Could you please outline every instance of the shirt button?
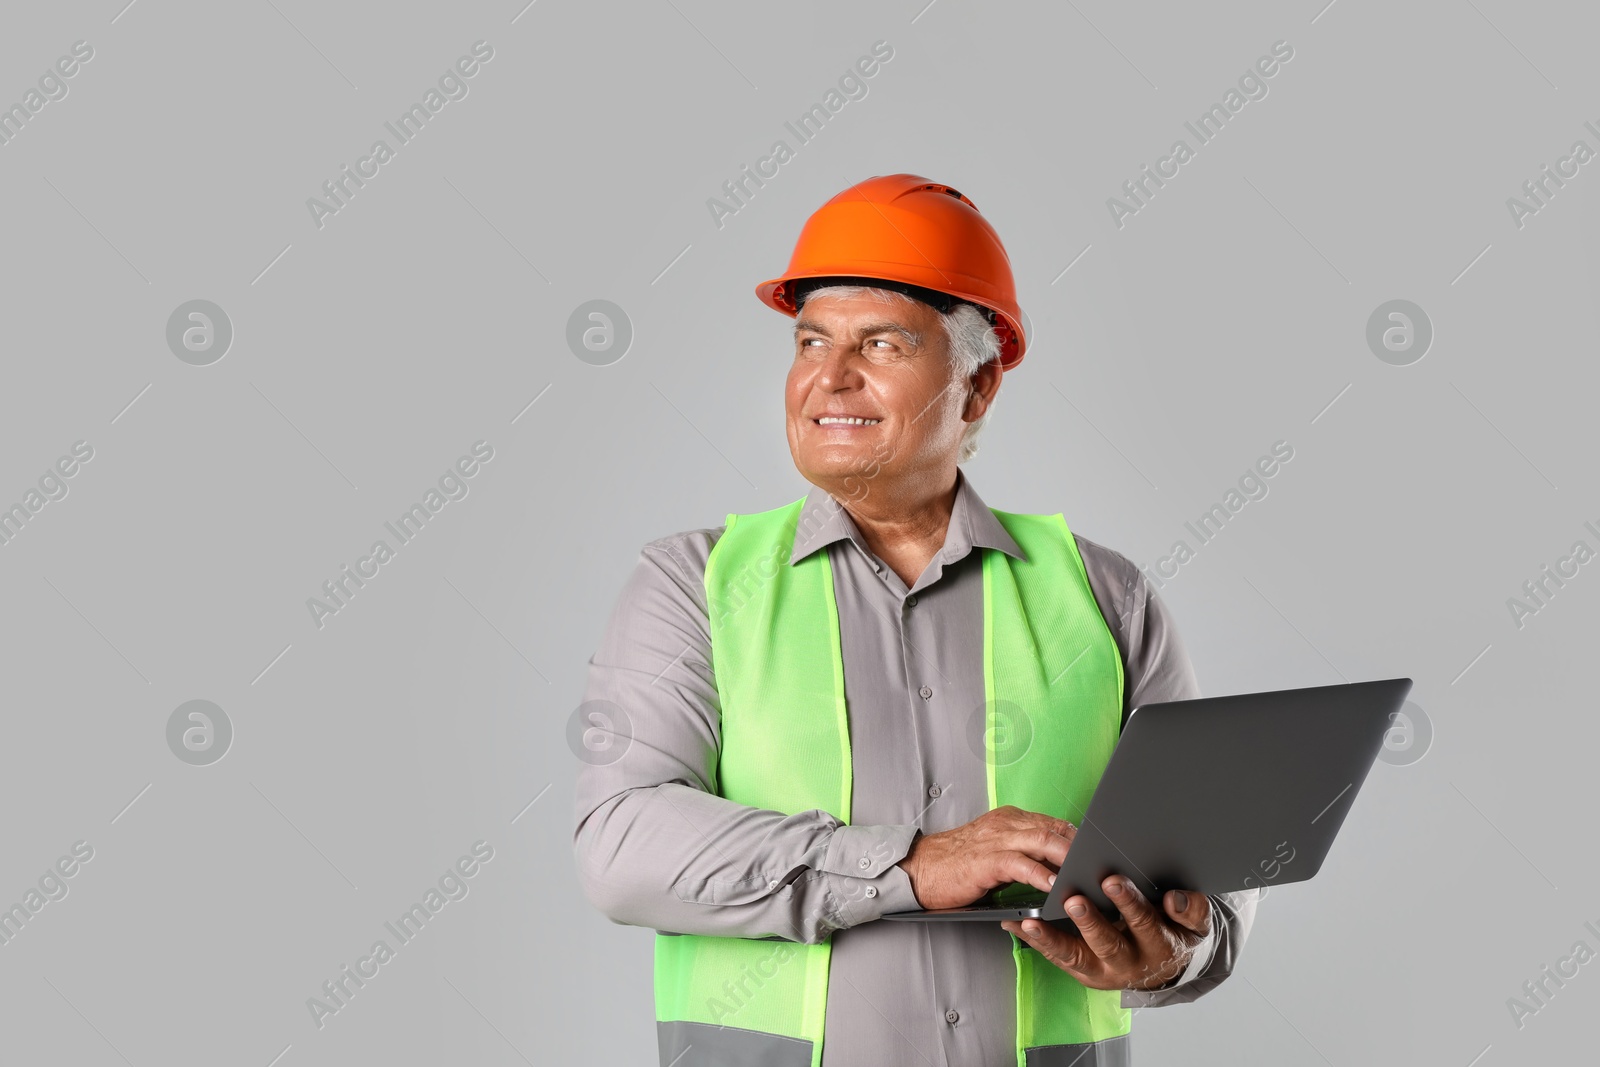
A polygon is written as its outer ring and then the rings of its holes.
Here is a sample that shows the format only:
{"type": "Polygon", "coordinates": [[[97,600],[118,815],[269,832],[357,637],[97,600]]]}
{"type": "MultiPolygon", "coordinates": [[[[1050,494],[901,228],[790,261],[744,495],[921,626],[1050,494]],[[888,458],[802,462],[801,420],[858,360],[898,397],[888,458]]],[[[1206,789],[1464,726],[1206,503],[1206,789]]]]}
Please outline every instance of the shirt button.
{"type": "Polygon", "coordinates": [[[873,886],[869,886],[865,888],[865,895],[869,898],[875,898],[878,894],[877,888],[873,886]]]}
{"type": "Polygon", "coordinates": [[[930,797],[937,799],[942,795],[942,790],[937,784],[930,786],[927,792],[930,797]]]}
{"type": "Polygon", "coordinates": [[[863,856],[858,862],[858,866],[862,869],[868,869],[871,865],[871,860],[867,857],[863,856]]]}
{"type": "Polygon", "coordinates": [[[922,698],[926,700],[931,698],[933,695],[933,691],[931,687],[924,685],[919,689],[919,693],[922,698]]]}
{"type": "Polygon", "coordinates": [[[906,602],[907,606],[915,606],[917,603],[917,596],[913,594],[907,597],[906,602]]]}
{"type": "Polygon", "coordinates": [[[769,890],[776,890],[780,884],[778,880],[769,881],[768,886],[769,890]]]}
{"type": "Polygon", "coordinates": [[[945,1018],[948,1023],[953,1024],[957,1023],[960,1018],[959,1012],[953,1009],[950,1009],[945,1014],[945,1018]]]}

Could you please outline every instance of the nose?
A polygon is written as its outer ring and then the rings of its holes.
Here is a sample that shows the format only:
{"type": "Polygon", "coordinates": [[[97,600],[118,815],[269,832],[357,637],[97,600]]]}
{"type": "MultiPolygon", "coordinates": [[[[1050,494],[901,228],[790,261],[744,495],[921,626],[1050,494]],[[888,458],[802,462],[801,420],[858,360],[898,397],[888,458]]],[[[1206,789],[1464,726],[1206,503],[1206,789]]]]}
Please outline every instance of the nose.
{"type": "Polygon", "coordinates": [[[858,353],[841,344],[833,348],[824,359],[818,369],[815,381],[816,387],[828,392],[840,392],[860,385],[858,353]]]}

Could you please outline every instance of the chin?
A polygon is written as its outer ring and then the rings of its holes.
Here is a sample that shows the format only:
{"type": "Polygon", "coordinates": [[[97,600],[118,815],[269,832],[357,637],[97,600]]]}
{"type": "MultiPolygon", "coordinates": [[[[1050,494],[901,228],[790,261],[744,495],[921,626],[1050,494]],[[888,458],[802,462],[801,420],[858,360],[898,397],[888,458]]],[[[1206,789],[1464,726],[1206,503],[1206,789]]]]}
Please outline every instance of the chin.
{"type": "Polygon", "coordinates": [[[830,444],[812,444],[802,449],[800,457],[806,469],[842,475],[860,472],[871,467],[873,460],[873,449],[859,445],[830,444]]]}
{"type": "Polygon", "coordinates": [[[836,483],[851,477],[863,478],[870,469],[871,452],[858,452],[835,448],[809,450],[796,458],[796,466],[807,479],[815,484],[836,483]]]}

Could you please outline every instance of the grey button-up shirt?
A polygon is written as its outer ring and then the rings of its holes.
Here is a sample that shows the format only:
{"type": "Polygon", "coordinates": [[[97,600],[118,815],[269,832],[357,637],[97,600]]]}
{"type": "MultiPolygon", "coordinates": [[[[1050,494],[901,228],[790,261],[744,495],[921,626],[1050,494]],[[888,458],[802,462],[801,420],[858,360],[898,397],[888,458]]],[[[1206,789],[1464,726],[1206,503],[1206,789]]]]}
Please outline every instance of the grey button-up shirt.
{"type": "MultiPolygon", "coordinates": [[[[647,544],[591,661],[586,701],[609,701],[624,712],[632,736],[582,766],[577,783],[576,853],[581,881],[590,900],[615,922],[680,933],[833,942],[823,1056],[824,1067],[943,1067],[1015,1063],[1016,1013],[1012,937],[996,924],[873,922],[884,913],[919,908],[901,861],[918,832],[933,833],[966,824],[988,810],[983,747],[967,740],[984,706],[981,550],[1023,554],[962,473],[944,545],[910,588],[872,552],[844,507],[819,489],[807,496],[789,563],[825,550],[832,564],[843,655],[853,774],[852,825],[817,809],[790,815],[738,805],[716,795],[720,717],[704,585],[706,561],[723,528],[689,531],[647,544]]],[[[1135,565],[1120,554],[1076,536],[1093,595],[1116,640],[1125,670],[1124,715],[1139,704],[1197,697],[1198,684],[1170,616],[1135,565]]],[[[1254,918],[1256,891],[1213,896],[1213,929],[1182,976],[1159,991],[1122,993],[1125,1008],[1192,1001],[1227,978],[1254,918]]],[[[739,1027],[737,1010],[722,1023],[739,1027]]]]}

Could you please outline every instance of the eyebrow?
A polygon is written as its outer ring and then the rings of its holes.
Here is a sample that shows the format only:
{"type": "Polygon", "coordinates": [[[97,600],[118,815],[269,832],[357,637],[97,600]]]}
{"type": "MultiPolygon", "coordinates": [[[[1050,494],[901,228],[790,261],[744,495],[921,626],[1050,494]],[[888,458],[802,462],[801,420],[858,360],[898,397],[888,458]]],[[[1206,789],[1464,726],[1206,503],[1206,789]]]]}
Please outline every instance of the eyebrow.
{"type": "MultiPolygon", "coordinates": [[[[921,346],[922,339],[920,333],[910,330],[896,322],[887,320],[864,325],[859,332],[864,338],[884,333],[892,333],[900,335],[913,347],[921,346]]],[[[803,332],[809,331],[832,337],[831,333],[820,323],[813,320],[797,319],[792,330],[796,336],[803,332]]]]}

